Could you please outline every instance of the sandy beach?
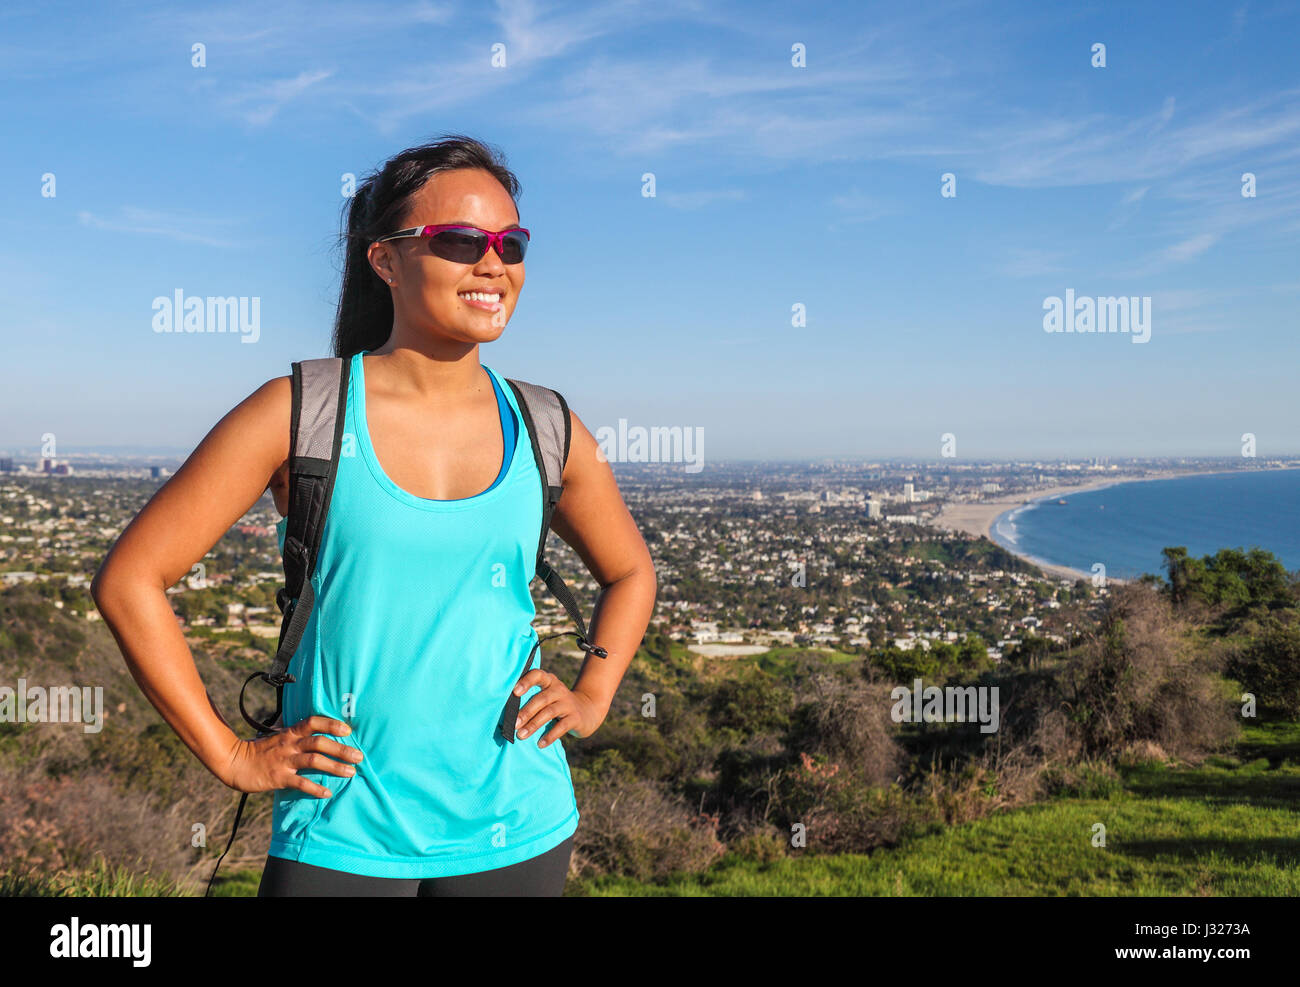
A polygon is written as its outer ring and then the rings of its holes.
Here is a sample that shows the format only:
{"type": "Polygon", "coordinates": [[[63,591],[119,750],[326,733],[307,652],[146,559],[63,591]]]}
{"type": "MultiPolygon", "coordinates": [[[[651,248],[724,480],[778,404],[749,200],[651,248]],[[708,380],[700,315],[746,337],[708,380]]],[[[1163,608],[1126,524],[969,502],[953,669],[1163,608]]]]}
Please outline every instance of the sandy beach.
{"type": "MultiPolygon", "coordinates": [[[[1162,471],[1139,477],[1128,476],[1088,477],[1073,485],[1059,485],[1011,495],[997,496],[976,502],[965,503],[959,502],[945,504],[932,524],[943,529],[965,532],[975,537],[985,536],[994,541],[991,530],[994,522],[1001,514],[1033,501],[1049,498],[1066,498],[1071,495],[1124,483],[1145,481],[1192,475],[1199,475],[1201,471],[1162,471]]],[[[1069,567],[1048,563],[1017,551],[1016,554],[1052,575],[1071,581],[1081,578],[1087,580],[1092,578],[1090,573],[1069,567]]],[[[1123,582],[1118,579],[1108,577],[1108,582],[1123,582]]]]}

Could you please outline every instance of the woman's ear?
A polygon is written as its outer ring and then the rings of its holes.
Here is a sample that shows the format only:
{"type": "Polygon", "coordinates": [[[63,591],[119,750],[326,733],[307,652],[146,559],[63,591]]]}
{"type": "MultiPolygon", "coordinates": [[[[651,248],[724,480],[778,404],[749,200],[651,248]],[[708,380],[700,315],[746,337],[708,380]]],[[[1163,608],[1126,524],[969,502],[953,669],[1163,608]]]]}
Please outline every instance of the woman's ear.
{"type": "Polygon", "coordinates": [[[384,244],[373,243],[368,247],[367,258],[371,267],[382,280],[389,284],[396,284],[396,272],[394,268],[394,257],[392,253],[384,244]]]}

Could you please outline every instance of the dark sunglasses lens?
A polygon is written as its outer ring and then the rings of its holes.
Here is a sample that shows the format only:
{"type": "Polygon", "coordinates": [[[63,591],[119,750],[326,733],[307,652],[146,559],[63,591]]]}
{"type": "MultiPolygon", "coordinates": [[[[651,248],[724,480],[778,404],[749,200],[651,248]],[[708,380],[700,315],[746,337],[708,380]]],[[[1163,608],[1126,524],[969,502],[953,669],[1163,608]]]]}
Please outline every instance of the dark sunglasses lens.
{"type": "Polygon", "coordinates": [[[438,233],[429,239],[430,250],[438,257],[457,263],[475,263],[483,256],[489,239],[484,234],[473,231],[446,230],[438,233]]]}
{"type": "MultiPolygon", "coordinates": [[[[445,230],[428,239],[430,250],[437,256],[456,263],[475,263],[484,256],[489,240],[485,234],[469,230],[445,230]]],[[[528,237],[521,232],[512,232],[505,235],[502,242],[502,261],[507,264],[516,264],[522,262],[528,243],[528,237]]]]}
{"type": "Polygon", "coordinates": [[[528,246],[528,237],[521,232],[512,232],[505,235],[502,242],[502,261],[507,264],[516,264],[522,262],[528,246]]]}

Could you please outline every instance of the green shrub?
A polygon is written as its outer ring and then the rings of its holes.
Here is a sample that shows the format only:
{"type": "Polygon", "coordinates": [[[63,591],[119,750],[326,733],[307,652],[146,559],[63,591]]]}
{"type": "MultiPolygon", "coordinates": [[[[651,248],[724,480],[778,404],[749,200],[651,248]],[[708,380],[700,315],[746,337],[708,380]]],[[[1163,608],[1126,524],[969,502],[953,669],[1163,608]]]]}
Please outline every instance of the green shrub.
{"type": "Polygon", "coordinates": [[[1300,622],[1295,611],[1286,611],[1280,615],[1269,615],[1262,621],[1258,635],[1240,650],[1229,663],[1229,673],[1256,696],[1260,708],[1294,718],[1300,715],[1300,622]]]}
{"type": "Polygon", "coordinates": [[[1084,761],[1073,764],[1046,767],[1041,775],[1045,793],[1052,797],[1063,798],[1109,799],[1123,790],[1123,782],[1116,770],[1109,763],[1102,761],[1084,761]]]}

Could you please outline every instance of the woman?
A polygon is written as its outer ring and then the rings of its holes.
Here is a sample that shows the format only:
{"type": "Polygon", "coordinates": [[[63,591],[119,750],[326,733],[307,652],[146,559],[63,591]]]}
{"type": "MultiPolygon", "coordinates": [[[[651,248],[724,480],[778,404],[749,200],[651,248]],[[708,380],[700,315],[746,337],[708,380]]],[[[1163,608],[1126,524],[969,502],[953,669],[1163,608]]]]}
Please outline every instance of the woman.
{"type": "Polygon", "coordinates": [[[334,354],[351,361],[342,452],[317,561],[317,600],[284,689],[283,730],[249,742],[238,738],[210,701],[164,594],[271,487],[279,514],[287,513],[291,378],[271,379],[226,415],[124,531],[95,577],[92,593],[141,689],[190,749],[226,784],[242,792],[276,790],[271,843],[259,895],[560,895],[579,818],[561,736],[588,737],[600,726],[652,613],[657,581],[648,552],[591,433],[571,411],[572,442],[551,529],[573,547],[600,585],[589,637],[608,657],[586,661],[573,688],[539,667],[520,676],[536,638],[530,589],[541,521],[538,474],[517,399],[503,377],[479,362],[479,345],[499,338],[523,290],[526,238],[515,203],[519,183],[487,147],[468,137],[453,137],[401,153],[361,184],[348,209],[345,268],[334,334],[334,354]],[[514,745],[492,730],[512,687],[522,698],[514,745]],[[437,238],[426,227],[446,224],[469,227],[437,238]]]}

